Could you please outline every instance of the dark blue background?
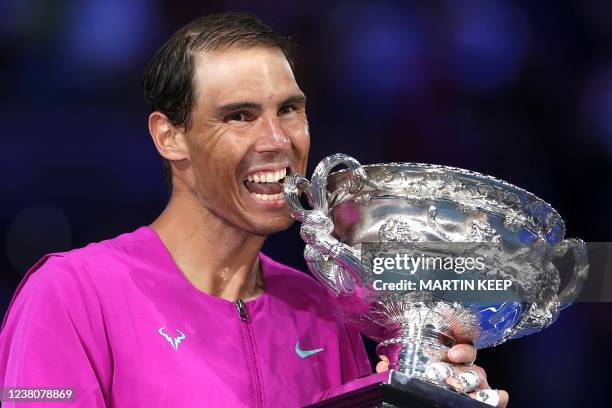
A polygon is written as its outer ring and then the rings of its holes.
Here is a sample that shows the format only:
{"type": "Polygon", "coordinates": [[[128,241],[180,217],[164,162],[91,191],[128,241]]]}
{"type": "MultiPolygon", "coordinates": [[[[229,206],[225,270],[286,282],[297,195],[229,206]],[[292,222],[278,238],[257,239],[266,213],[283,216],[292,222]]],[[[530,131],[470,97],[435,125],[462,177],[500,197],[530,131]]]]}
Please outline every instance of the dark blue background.
{"type": "MultiPolygon", "coordinates": [[[[46,252],[64,250],[107,238],[151,222],[164,207],[168,195],[161,182],[161,162],[149,138],[146,125],[147,109],[142,100],[141,79],[147,60],[175,30],[197,16],[219,11],[244,10],[253,12],[277,30],[291,35],[299,45],[296,76],[308,96],[312,143],[310,169],[325,155],[344,151],[363,162],[414,161],[454,165],[494,175],[530,190],[552,204],[567,221],[568,234],[589,241],[609,241],[612,159],[612,7],[604,1],[511,1],[481,0],[345,2],[319,1],[240,1],[85,0],[81,1],[5,0],[0,5],[0,114],[2,149],[0,165],[0,265],[1,269],[0,312],[4,311],[24,271],[46,252]]],[[[580,304],[563,311],[558,322],[544,332],[480,352],[479,363],[487,369],[492,386],[510,390],[513,407],[607,407],[610,379],[610,304],[580,304]]],[[[296,227],[268,239],[267,252],[281,261],[303,268],[302,245],[296,227]]]]}

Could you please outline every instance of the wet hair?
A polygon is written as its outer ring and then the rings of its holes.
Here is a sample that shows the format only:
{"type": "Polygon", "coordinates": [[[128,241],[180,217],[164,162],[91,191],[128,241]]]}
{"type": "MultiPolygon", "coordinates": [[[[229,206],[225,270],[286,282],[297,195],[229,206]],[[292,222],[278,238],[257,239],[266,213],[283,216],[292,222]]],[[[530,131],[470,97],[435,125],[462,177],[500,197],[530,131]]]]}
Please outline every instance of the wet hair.
{"type": "MultiPolygon", "coordinates": [[[[151,111],[160,111],[175,125],[189,129],[195,94],[193,83],[196,56],[199,52],[214,51],[222,51],[231,47],[251,48],[261,46],[281,49],[293,69],[293,59],[294,45],[288,37],[274,31],[254,16],[244,12],[228,12],[201,17],[191,22],[176,32],[156,53],[147,66],[144,76],[143,84],[145,101],[151,106],[151,111]]],[[[163,179],[168,188],[172,190],[172,173],[170,161],[163,159],[163,179]]]]}

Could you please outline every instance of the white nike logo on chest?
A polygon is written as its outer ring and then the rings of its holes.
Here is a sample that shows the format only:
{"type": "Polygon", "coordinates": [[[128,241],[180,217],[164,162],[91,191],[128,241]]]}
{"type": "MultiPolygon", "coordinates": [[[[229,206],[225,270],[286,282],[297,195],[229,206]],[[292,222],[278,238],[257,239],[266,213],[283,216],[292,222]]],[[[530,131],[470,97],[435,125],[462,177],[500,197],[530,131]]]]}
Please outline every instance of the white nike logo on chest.
{"type": "Polygon", "coordinates": [[[299,345],[299,341],[297,341],[295,345],[295,351],[298,356],[302,358],[306,358],[307,357],[318,353],[324,351],[324,348],[315,349],[309,350],[302,350],[299,345]]]}

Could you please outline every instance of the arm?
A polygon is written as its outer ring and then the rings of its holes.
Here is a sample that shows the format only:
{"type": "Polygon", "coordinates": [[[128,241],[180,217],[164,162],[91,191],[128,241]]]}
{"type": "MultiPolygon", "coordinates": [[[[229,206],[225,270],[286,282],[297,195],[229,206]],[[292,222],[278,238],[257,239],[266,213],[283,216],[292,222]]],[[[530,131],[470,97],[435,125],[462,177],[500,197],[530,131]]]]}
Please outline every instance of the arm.
{"type": "MultiPolygon", "coordinates": [[[[103,389],[112,369],[104,331],[104,325],[95,290],[87,274],[71,264],[66,257],[52,256],[38,263],[26,276],[9,308],[0,335],[0,384],[5,387],[71,388],[75,394],[71,406],[80,407],[106,407],[103,389]]],[[[3,406],[24,408],[40,406],[41,402],[4,402],[3,406]]],[[[66,403],[44,402],[45,407],[65,407],[66,403]]]]}

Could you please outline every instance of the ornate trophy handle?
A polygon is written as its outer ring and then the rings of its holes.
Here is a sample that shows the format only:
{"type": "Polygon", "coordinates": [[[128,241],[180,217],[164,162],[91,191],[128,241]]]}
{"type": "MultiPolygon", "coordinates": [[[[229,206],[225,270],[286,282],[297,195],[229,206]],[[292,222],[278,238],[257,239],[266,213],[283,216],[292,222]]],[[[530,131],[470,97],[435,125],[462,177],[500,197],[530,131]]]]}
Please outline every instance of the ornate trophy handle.
{"type": "Polygon", "coordinates": [[[284,182],[284,193],[290,212],[295,219],[302,222],[301,235],[307,246],[305,253],[308,262],[316,267],[317,273],[326,285],[336,293],[341,292],[351,292],[354,288],[355,281],[359,282],[367,276],[366,271],[360,261],[360,255],[354,249],[338,240],[331,234],[334,228],[333,222],[329,215],[327,195],[327,178],[332,169],[341,164],[346,165],[353,176],[362,182],[368,178],[360,163],[352,157],[342,154],[336,154],[324,158],[317,166],[313,174],[312,183],[302,176],[296,175],[289,175],[284,182]],[[306,193],[313,207],[312,211],[304,209],[300,201],[301,192],[306,193]],[[335,268],[327,261],[326,257],[330,257],[342,268],[335,268]]]}
{"type": "Polygon", "coordinates": [[[384,187],[377,181],[370,179],[360,163],[352,157],[342,153],[338,153],[326,157],[318,164],[313,173],[312,180],[312,196],[314,208],[323,211],[327,216],[329,211],[327,199],[327,179],[331,170],[341,164],[346,165],[350,173],[352,182],[358,184],[362,183],[372,188],[383,189],[384,187]]]}
{"type": "Polygon", "coordinates": [[[570,239],[565,239],[554,247],[554,253],[555,259],[564,255],[570,250],[573,250],[574,260],[574,266],[571,278],[569,282],[562,290],[559,295],[560,311],[573,303],[577,297],[584,283],[588,276],[589,265],[588,264],[588,258],[585,244],[582,240],[572,238],[570,239]]]}

